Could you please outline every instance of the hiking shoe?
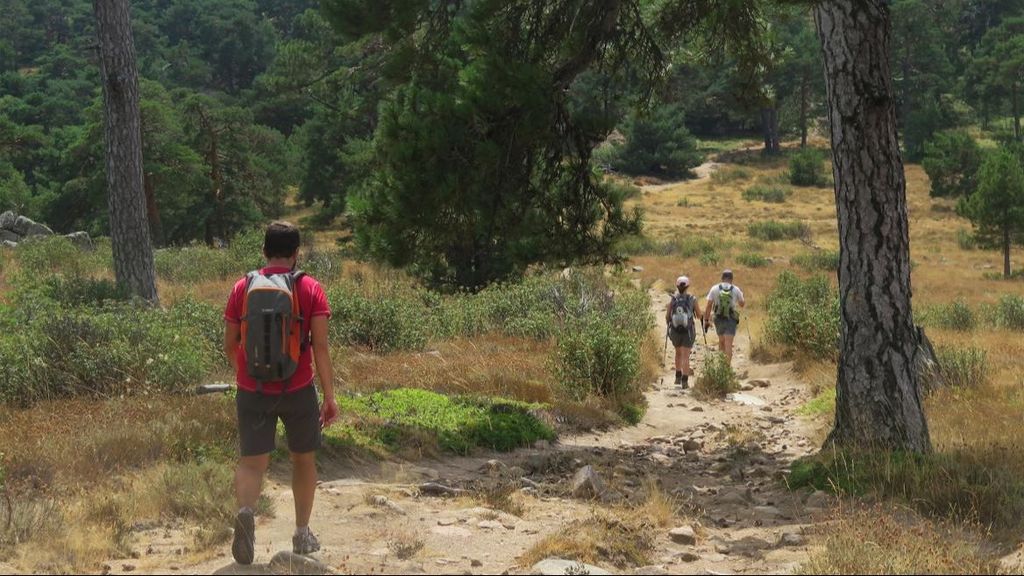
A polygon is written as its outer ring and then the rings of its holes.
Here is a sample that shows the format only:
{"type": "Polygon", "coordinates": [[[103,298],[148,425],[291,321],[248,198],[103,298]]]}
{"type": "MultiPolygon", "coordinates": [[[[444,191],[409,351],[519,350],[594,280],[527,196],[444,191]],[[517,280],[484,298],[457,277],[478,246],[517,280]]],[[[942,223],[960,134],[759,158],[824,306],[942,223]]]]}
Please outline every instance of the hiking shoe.
{"type": "Polygon", "coordinates": [[[320,543],[311,530],[308,529],[294,534],[292,539],[293,543],[293,553],[301,555],[306,555],[311,554],[320,550],[320,543]]]}
{"type": "Polygon", "coordinates": [[[685,375],[681,376],[681,388],[683,389],[687,389],[689,388],[688,379],[688,375],[685,375]]]}
{"type": "Polygon", "coordinates": [[[232,546],[232,555],[236,562],[243,565],[248,565],[252,563],[254,559],[255,538],[254,529],[254,515],[252,511],[246,510],[242,510],[236,516],[234,526],[234,534],[232,546]]]}
{"type": "Polygon", "coordinates": [[[675,377],[675,385],[680,386],[682,386],[684,381],[684,377],[681,372],[677,371],[675,377]]]}

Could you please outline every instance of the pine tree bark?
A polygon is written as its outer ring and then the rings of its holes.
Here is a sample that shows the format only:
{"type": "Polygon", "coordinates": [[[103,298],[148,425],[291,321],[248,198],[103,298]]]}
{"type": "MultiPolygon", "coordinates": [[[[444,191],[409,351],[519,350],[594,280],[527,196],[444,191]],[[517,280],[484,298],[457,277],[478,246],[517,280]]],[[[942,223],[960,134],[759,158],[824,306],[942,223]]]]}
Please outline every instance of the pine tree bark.
{"type": "Polygon", "coordinates": [[[816,25],[823,48],[841,253],[839,276],[841,327],[835,426],[828,441],[847,446],[870,447],[928,452],[931,447],[914,359],[918,341],[911,310],[909,241],[905,180],[896,127],[895,107],[889,59],[891,25],[887,2],[883,0],[825,0],[814,7],[816,25]]]}
{"type": "Polygon", "coordinates": [[[142,146],[138,79],[128,0],[93,0],[96,22],[101,77],[105,110],[106,169],[111,238],[116,280],[133,294],[155,305],[158,301],[153,254],[148,223],[143,181],[142,146]]]}
{"type": "Polygon", "coordinates": [[[776,154],[780,151],[780,147],[778,125],[778,113],[776,107],[766,107],[761,109],[761,113],[764,141],[764,154],[776,154]]]}
{"type": "Polygon", "coordinates": [[[1011,243],[1011,235],[1009,226],[1003,226],[1003,244],[1004,266],[1003,278],[1009,280],[1011,277],[1011,263],[1010,259],[1011,243]]]}
{"type": "Polygon", "coordinates": [[[801,74],[800,95],[800,115],[799,120],[800,126],[801,142],[800,147],[805,148],[807,144],[808,130],[808,110],[809,106],[808,99],[809,99],[808,88],[809,80],[806,73],[801,74]]]}

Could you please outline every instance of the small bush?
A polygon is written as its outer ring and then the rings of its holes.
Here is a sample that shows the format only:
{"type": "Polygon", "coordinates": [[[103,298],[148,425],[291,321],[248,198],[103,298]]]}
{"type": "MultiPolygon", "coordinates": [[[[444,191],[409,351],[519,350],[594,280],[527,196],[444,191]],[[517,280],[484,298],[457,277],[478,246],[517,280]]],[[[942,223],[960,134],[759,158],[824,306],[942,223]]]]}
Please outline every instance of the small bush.
{"type": "Polygon", "coordinates": [[[748,225],[748,234],[753,238],[766,241],[776,241],[790,239],[795,239],[809,237],[811,232],[809,227],[806,223],[794,221],[790,222],[781,222],[771,220],[767,221],[757,222],[748,225]]]}
{"type": "Polygon", "coordinates": [[[962,299],[958,299],[953,302],[946,304],[933,305],[926,308],[920,315],[920,320],[922,324],[944,329],[960,331],[972,331],[976,325],[975,315],[967,302],[962,299]]]}
{"type": "Polygon", "coordinates": [[[987,382],[989,371],[987,361],[987,355],[984,350],[972,347],[962,348],[940,346],[936,350],[939,374],[942,383],[957,388],[977,387],[987,382]]]}
{"type": "Polygon", "coordinates": [[[840,323],[838,294],[824,276],[815,276],[807,280],[802,280],[792,272],[786,271],[779,275],[775,288],[766,300],[765,340],[769,345],[780,346],[806,353],[814,357],[825,359],[835,359],[838,349],[840,323]]]}
{"type": "Polygon", "coordinates": [[[629,394],[634,388],[635,380],[640,371],[640,358],[635,341],[617,329],[611,322],[601,319],[587,319],[575,322],[563,333],[557,344],[554,359],[554,369],[560,385],[570,398],[579,401],[591,395],[614,399],[629,394]]]}
{"type": "Polygon", "coordinates": [[[711,174],[711,179],[714,184],[725,184],[740,180],[744,180],[752,178],[753,174],[750,169],[744,167],[734,166],[727,166],[718,169],[711,174]]]}
{"type": "Polygon", "coordinates": [[[805,148],[791,154],[789,162],[790,183],[795,186],[824,186],[828,184],[828,180],[825,174],[823,153],[813,148],[805,148]]]}
{"type": "Polygon", "coordinates": [[[781,186],[755,184],[744,191],[742,195],[743,199],[747,201],[752,201],[756,200],[771,203],[781,203],[785,202],[790,192],[789,190],[781,186]]]}
{"type": "Polygon", "coordinates": [[[840,262],[840,255],[838,251],[821,250],[808,252],[794,256],[790,261],[795,265],[809,271],[825,271],[834,272],[838,270],[840,262]]]}
{"type": "Polygon", "coordinates": [[[717,266],[721,262],[721,258],[717,252],[707,252],[701,254],[698,259],[699,263],[703,266],[717,266]]]}
{"type": "Polygon", "coordinates": [[[751,268],[760,268],[768,265],[772,262],[766,257],[756,253],[744,253],[737,256],[737,262],[742,265],[751,268]]]}
{"type": "Polygon", "coordinates": [[[960,249],[968,251],[978,249],[978,242],[975,236],[970,232],[960,228],[957,232],[957,242],[960,249]]]}
{"type": "Polygon", "coordinates": [[[353,346],[364,346],[376,352],[386,352],[398,350],[421,350],[426,344],[430,326],[430,314],[411,292],[408,298],[384,297],[368,298],[357,293],[349,287],[338,287],[328,291],[332,309],[332,316],[330,320],[330,337],[333,342],[353,346]]]}
{"type": "MultiPolygon", "coordinates": [[[[425,435],[443,450],[458,454],[465,454],[475,447],[506,451],[529,445],[540,439],[554,440],[554,432],[533,414],[541,406],[504,400],[463,397],[451,397],[424,390],[401,388],[353,398],[339,398],[339,405],[352,421],[353,430],[359,435],[392,451],[402,450],[413,444],[421,444],[425,435]]],[[[344,429],[328,429],[327,434],[336,438],[344,429]]]]}
{"type": "Polygon", "coordinates": [[[698,395],[709,398],[720,398],[739,389],[739,382],[737,377],[723,354],[717,352],[709,354],[705,360],[702,372],[696,379],[694,390],[698,395]]]}
{"type": "Polygon", "coordinates": [[[985,307],[985,315],[989,321],[997,327],[1012,330],[1020,330],[1024,329],[1024,297],[1015,295],[1008,294],[1000,297],[999,301],[993,306],[985,307]]]}

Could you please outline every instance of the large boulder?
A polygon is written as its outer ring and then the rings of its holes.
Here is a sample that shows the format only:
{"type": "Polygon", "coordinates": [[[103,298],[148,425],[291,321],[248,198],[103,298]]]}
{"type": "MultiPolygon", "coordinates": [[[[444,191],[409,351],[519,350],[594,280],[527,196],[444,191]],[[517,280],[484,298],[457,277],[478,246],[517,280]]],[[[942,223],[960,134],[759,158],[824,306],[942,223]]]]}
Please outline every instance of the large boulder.
{"type": "Polygon", "coordinates": [[[77,248],[88,250],[93,248],[93,243],[91,238],[87,232],[83,231],[78,231],[64,236],[73,243],[77,248]]]}
{"type": "Polygon", "coordinates": [[[11,242],[16,243],[21,241],[22,237],[13,232],[9,230],[4,229],[0,229],[0,242],[11,242]]]}
{"type": "Polygon", "coordinates": [[[44,236],[50,236],[55,233],[47,226],[36,222],[24,216],[18,216],[12,228],[15,233],[25,237],[44,236]]]}
{"type": "Polygon", "coordinates": [[[4,247],[5,248],[15,248],[19,245],[15,242],[14,242],[7,240],[2,240],[4,241],[0,241],[0,246],[4,247]]]}
{"type": "Polygon", "coordinates": [[[7,211],[0,214],[0,229],[5,230],[13,230],[14,225],[18,218],[17,214],[11,211],[7,211]]]}

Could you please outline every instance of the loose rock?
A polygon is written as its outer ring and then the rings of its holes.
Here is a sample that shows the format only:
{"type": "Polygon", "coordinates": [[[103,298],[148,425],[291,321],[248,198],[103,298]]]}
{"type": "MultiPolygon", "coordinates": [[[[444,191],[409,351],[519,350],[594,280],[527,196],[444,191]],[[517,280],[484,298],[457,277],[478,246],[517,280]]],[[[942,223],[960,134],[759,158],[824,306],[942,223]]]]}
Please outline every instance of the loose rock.
{"type": "Polygon", "coordinates": [[[275,574],[334,574],[332,570],[322,563],[313,558],[296,554],[289,551],[281,551],[274,555],[269,564],[270,571],[275,574]]]}
{"type": "Polygon", "coordinates": [[[578,470],[573,479],[572,484],[572,493],[575,498],[599,498],[604,494],[605,490],[604,483],[592,466],[586,465],[578,470]]]}
{"type": "Polygon", "coordinates": [[[543,576],[558,576],[572,574],[587,574],[595,576],[610,576],[612,573],[599,567],[575,561],[566,560],[558,558],[548,558],[534,565],[531,570],[531,574],[543,576]]]}
{"type": "Polygon", "coordinates": [[[672,541],[678,544],[692,545],[696,544],[696,535],[694,529],[688,525],[678,527],[670,530],[669,535],[672,541]]]}

